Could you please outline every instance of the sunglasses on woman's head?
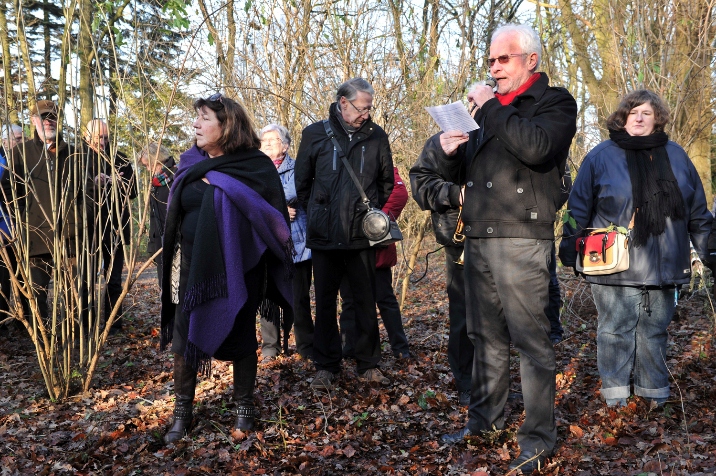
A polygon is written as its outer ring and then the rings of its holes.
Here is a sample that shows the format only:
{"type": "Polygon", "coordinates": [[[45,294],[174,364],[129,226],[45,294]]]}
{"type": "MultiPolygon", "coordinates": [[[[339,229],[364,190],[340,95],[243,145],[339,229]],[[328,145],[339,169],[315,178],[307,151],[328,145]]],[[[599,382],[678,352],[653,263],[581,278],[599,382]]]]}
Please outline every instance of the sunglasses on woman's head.
{"type": "Polygon", "coordinates": [[[223,104],[223,97],[221,93],[216,93],[212,95],[205,99],[205,101],[212,102],[217,102],[217,101],[223,104]]]}

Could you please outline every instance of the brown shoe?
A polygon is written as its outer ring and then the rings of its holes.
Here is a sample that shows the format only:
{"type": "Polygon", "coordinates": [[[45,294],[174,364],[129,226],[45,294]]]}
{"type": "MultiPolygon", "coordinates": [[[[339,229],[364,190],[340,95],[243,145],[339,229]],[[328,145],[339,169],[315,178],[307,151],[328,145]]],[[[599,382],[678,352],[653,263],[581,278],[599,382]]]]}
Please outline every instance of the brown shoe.
{"type": "Polygon", "coordinates": [[[310,383],[311,388],[321,390],[331,390],[333,387],[333,382],[335,375],[329,371],[325,370],[318,370],[311,384],[310,383]]]}
{"type": "Polygon", "coordinates": [[[367,370],[361,374],[359,374],[359,379],[366,382],[370,384],[388,385],[391,383],[389,379],[384,376],[381,371],[377,368],[373,368],[367,370]]]}

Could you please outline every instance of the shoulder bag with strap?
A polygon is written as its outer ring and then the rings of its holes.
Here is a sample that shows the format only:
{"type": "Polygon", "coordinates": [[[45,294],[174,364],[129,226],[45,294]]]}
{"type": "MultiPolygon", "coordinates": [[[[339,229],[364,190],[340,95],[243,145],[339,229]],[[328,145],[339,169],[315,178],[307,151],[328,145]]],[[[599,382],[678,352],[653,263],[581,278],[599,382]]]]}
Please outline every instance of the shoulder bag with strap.
{"type": "Polygon", "coordinates": [[[358,189],[364,204],[368,210],[362,221],[362,228],[365,235],[368,239],[371,246],[381,245],[381,246],[403,240],[403,236],[395,220],[380,209],[373,208],[352,168],[344,154],[327,119],[323,122],[326,133],[332,142],[351,178],[358,189]]]}

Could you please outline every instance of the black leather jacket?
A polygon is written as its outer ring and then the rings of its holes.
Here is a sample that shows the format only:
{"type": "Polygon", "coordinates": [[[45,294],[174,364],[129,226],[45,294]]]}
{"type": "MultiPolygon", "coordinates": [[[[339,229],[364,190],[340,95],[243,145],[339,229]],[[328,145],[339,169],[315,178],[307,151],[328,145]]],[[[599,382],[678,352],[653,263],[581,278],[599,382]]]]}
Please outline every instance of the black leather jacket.
{"type": "Polygon", "coordinates": [[[464,246],[454,242],[453,238],[457,223],[460,208],[454,204],[459,203],[460,183],[464,183],[464,168],[460,162],[454,161],[448,162],[440,159],[442,156],[440,142],[440,132],[430,138],[426,143],[419,157],[409,172],[412,194],[414,199],[422,210],[430,210],[433,227],[437,243],[446,246],[464,246]]]}

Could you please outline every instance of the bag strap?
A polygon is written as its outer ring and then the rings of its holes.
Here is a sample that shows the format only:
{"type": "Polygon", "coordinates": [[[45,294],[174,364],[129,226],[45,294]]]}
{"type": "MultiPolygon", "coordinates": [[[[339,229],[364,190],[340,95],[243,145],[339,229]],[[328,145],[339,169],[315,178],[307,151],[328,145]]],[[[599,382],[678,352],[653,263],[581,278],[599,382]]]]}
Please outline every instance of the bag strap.
{"type": "Polygon", "coordinates": [[[370,209],[370,201],[367,197],[361,185],[350,164],[347,160],[343,151],[339,144],[331,127],[328,119],[324,119],[323,122],[326,133],[334,145],[334,149],[338,152],[344,165],[353,181],[360,193],[363,203],[367,205],[370,209]]]}

